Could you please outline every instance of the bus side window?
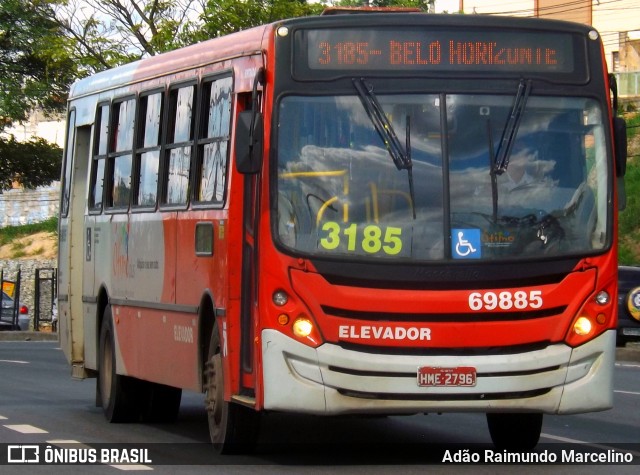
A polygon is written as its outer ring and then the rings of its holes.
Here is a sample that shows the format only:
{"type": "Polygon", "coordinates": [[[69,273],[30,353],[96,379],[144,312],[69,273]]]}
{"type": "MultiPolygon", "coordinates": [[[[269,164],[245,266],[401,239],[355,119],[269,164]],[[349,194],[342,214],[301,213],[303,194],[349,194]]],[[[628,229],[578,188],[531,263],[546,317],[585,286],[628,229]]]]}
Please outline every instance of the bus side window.
{"type": "Polygon", "coordinates": [[[150,94],[142,95],[140,99],[140,109],[139,113],[136,161],[135,187],[134,204],[140,206],[155,206],[157,199],[158,179],[162,124],[163,98],[162,91],[150,94]]]}
{"type": "Polygon", "coordinates": [[[109,104],[98,105],[96,114],[94,148],[92,156],[92,161],[91,178],[89,196],[89,208],[93,211],[99,211],[102,209],[103,199],[104,176],[108,145],[109,104]]]}
{"type": "Polygon", "coordinates": [[[203,88],[204,97],[202,101],[203,109],[201,115],[203,119],[198,146],[198,170],[196,190],[196,201],[205,202],[222,203],[224,199],[228,158],[228,145],[230,137],[231,98],[233,77],[226,77],[204,83],[203,88]]]}
{"type": "Polygon", "coordinates": [[[113,128],[112,133],[113,149],[109,152],[110,172],[113,173],[108,205],[117,208],[128,208],[131,192],[132,151],[133,147],[134,127],[135,107],[136,103],[135,99],[129,99],[114,104],[112,108],[113,112],[112,119],[113,128]]]}
{"type": "Polygon", "coordinates": [[[195,92],[195,85],[189,85],[184,87],[175,88],[170,91],[169,102],[169,117],[165,164],[165,175],[166,183],[164,201],[167,205],[186,204],[188,200],[190,170],[193,140],[193,133],[195,116],[193,107],[195,92]]]}

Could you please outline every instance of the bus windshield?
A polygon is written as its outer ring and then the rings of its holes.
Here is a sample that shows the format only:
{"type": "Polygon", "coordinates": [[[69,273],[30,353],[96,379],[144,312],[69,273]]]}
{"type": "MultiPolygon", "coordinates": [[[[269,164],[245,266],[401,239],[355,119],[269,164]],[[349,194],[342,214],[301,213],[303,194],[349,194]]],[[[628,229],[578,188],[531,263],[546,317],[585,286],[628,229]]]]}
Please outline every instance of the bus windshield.
{"type": "Polygon", "coordinates": [[[514,95],[448,94],[388,94],[376,91],[376,99],[412,162],[412,180],[390,157],[388,147],[356,91],[353,95],[323,96],[288,95],[280,101],[278,113],[277,192],[277,237],[280,244],[296,254],[359,259],[402,259],[414,261],[532,259],[594,253],[607,247],[607,202],[610,196],[603,116],[599,103],[589,98],[529,96],[500,168],[495,166],[497,150],[513,109],[514,95]]]}

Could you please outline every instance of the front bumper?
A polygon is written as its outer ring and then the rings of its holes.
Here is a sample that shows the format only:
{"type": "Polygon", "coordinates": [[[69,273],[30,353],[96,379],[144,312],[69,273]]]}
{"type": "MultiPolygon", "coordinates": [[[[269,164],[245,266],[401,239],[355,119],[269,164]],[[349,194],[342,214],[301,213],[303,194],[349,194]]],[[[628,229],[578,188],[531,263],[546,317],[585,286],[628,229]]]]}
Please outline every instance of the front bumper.
{"type": "Polygon", "coordinates": [[[380,354],[348,350],[336,345],[326,343],[315,349],[298,342],[275,330],[263,330],[262,335],[262,353],[264,373],[264,409],[324,415],[345,414],[401,414],[421,412],[540,412],[551,414],[568,414],[604,410],[612,407],[616,330],[611,330],[577,348],[571,348],[561,343],[536,351],[512,354],[461,356],[420,356],[380,354]],[[417,369],[422,366],[450,367],[473,366],[477,372],[477,384],[473,387],[421,387],[417,385],[417,369]]]}

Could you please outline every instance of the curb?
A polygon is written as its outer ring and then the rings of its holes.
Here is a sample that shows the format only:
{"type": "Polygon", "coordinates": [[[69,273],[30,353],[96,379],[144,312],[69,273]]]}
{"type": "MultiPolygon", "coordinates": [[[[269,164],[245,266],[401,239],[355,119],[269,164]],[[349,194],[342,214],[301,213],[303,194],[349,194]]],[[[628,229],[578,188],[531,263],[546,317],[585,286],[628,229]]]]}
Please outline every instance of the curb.
{"type": "Polygon", "coordinates": [[[58,333],[49,332],[29,331],[0,331],[0,342],[5,341],[59,341],[58,333]]]}
{"type": "Polygon", "coordinates": [[[620,347],[616,349],[616,361],[621,362],[621,361],[630,362],[640,362],[640,344],[635,343],[629,344],[628,342],[626,347],[620,347]]]}

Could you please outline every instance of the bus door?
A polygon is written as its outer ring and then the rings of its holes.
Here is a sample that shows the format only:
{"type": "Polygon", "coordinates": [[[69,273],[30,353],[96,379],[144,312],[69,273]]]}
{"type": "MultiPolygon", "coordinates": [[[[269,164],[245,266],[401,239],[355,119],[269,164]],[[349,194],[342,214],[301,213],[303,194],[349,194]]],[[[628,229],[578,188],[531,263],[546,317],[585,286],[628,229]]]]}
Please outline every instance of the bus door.
{"type": "Polygon", "coordinates": [[[76,127],[76,115],[74,109],[69,114],[60,219],[60,237],[58,285],[58,302],[60,325],[60,338],[61,346],[67,358],[72,365],[72,376],[80,378],[86,377],[85,371],[83,302],[82,300],[84,288],[83,263],[84,255],[70,250],[84,248],[85,231],[84,226],[85,201],[86,197],[90,142],[90,127],[76,127]]]}
{"type": "Polygon", "coordinates": [[[98,337],[99,332],[98,323],[98,289],[104,278],[104,271],[111,271],[111,252],[105,247],[109,241],[109,216],[103,214],[105,193],[106,168],[108,149],[108,138],[110,106],[109,102],[98,103],[95,109],[95,118],[93,128],[86,131],[92,138],[92,144],[87,152],[85,159],[89,167],[88,176],[87,208],[84,216],[83,279],[84,325],[84,339],[89,343],[85,345],[85,364],[88,369],[98,370],[98,337]],[[99,275],[95,276],[97,267],[99,275]]]}
{"type": "Polygon", "coordinates": [[[237,170],[243,174],[242,263],[240,313],[241,335],[241,343],[242,395],[254,395],[255,383],[255,367],[254,322],[258,318],[256,301],[257,297],[259,269],[257,269],[259,248],[258,243],[258,218],[260,214],[260,196],[263,154],[263,122],[261,110],[261,92],[257,89],[264,81],[264,70],[259,68],[253,81],[252,95],[243,98],[249,102],[238,115],[237,122],[235,154],[237,170]]]}

